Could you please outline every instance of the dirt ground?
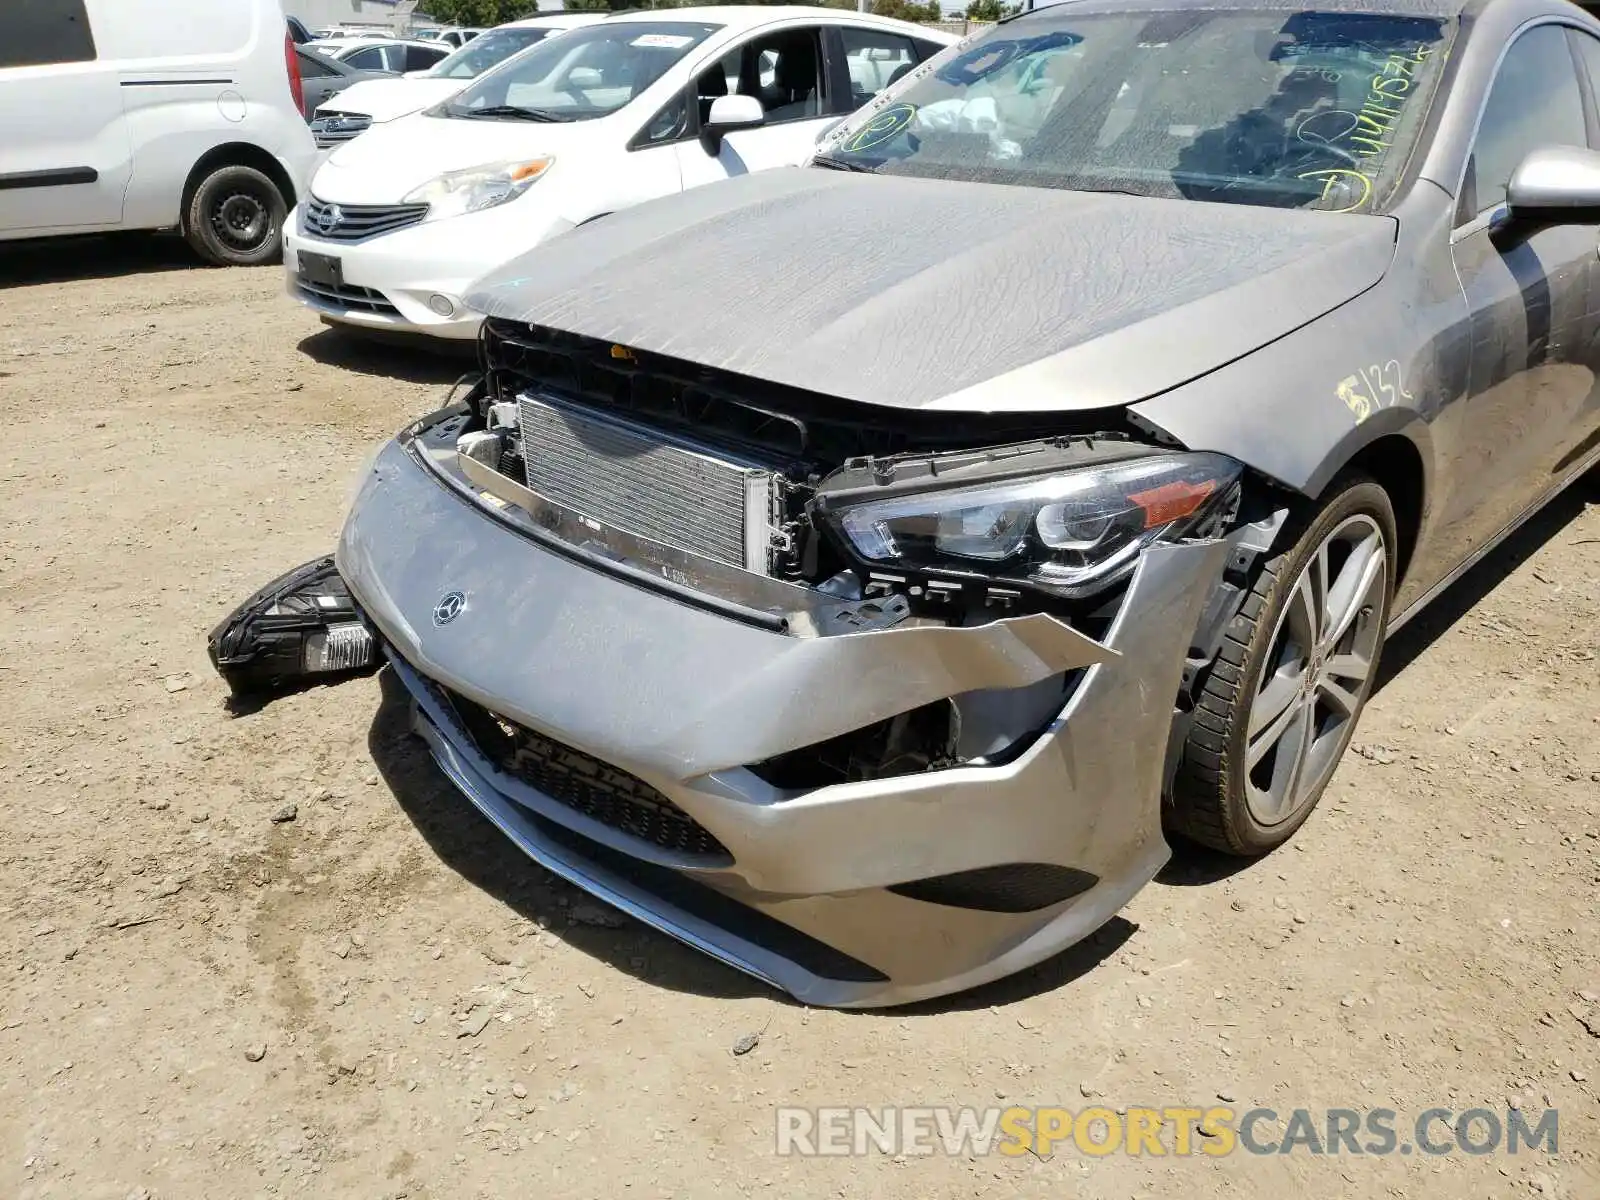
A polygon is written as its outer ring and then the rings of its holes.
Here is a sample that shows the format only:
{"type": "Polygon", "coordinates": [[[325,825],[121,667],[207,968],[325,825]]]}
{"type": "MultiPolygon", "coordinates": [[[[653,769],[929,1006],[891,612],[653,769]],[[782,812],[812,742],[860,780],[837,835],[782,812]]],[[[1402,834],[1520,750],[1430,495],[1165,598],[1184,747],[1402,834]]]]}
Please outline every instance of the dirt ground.
{"type": "Polygon", "coordinates": [[[407,730],[397,687],[380,677],[313,690],[233,718],[204,654],[205,632],[272,575],[331,548],[353,477],[373,442],[433,406],[466,363],[344,340],[285,299],[277,271],[200,270],[177,245],[136,240],[0,253],[0,710],[0,1195],[37,1198],[629,1196],[1134,1197],[1600,1197],[1600,1035],[1600,886],[1600,480],[1586,479],[1389,646],[1386,679],[1322,808],[1287,849],[1248,867],[1188,852],[1089,943],[1015,980],[908,1012],[813,1012],[590,902],[525,860],[447,786],[407,730]],[[1559,1108],[1559,1153],[1165,1158],[1085,1155],[799,1159],[774,1155],[775,1105],[1089,1104],[1494,1110],[1559,1108]]]}

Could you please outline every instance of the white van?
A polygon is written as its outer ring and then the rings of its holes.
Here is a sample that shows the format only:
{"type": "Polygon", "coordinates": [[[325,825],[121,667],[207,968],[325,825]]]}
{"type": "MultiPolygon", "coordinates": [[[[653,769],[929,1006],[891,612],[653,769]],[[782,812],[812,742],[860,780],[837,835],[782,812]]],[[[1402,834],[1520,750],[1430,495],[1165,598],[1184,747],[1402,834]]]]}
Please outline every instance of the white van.
{"type": "Polygon", "coordinates": [[[279,0],[0,0],[0,240],[120,230],[179,228],[194,249],[211,263],[247,265],[277,261],[285,215],[297,203],[317,154],[303,111],[299,68],[279,0]]]}

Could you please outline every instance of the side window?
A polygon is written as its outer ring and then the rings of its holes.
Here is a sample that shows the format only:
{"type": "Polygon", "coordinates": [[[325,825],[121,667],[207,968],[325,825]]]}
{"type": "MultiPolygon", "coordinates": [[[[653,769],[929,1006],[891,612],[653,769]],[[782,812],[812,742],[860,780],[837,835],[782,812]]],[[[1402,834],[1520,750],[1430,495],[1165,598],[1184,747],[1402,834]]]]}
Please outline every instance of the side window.
{"type": "Polygon", "coordinates": [[[0,19],[0,68],[85,62],[96,59],[94,39],[83,0],[4,0],[5,14],[0,19]]]}
{"type": "Polygon", "coordinates": [[[732,94],[753,96],[762,102],[768,125],[817,118],[827,111],[827,93],[819,28],[808,28],[767,34],[726,53],[718,62],[702,70],[695,82],[701,123],[708,119],[711,105],[717,97],[732,94]]]}
{"type": "Polygon", "coordinates": [[[430,50],[425,46],[405,46],[405,70],[426,70],[433,66],[441,57],[437,50],[430,50]]]}
{"type": "Polygon", "coordinates": [[[695,83],[699,112],[699,118],[702,125],[709,119],[711,105],[718,97],[741,93],[741,65],[743,52],[740,48],[727,53],[716,63],[702,71],[697,77],[695,83]]]}
{"type": "Polygon", "coordinates": [[[941,52],[946,48],[945,44],[921,39],[913,39],[918,51],[920,61],[926,61],[941,52]]]}
{"type": "Polygon", "coordinates": [[[772,33],[754,40],[743,47],[739,76],[738,93],[757,96],[762,101],[768,125],[817,118],[827,111],[820,30],[814,27],[772,33]]]}
{"type": "Polygon", "coordinates": [[[688,98],[686,92],[680,91],[664,105],[632,140],[628,149],[638,149],[675,142],[685,137],[690,129],[688,98]]]}
{"type": "Polygon", "coordinates": [[[348,66],[360,70],[384,70],[388,69],[383,57],[383,47],[366,47],[347,55],[343,60],[348,66]]]}
{"type": "Polygon", "coordinates": [[[1490,91],[1468,166],[1469,206],[1472,214],[1503,204],[1510,175],[1529,152],[1543,146],[1586,146],[1587,140],[1582,97],[1564,26],[1541,25],[1518,38],[1508,50],[1490,91]]]}
{"type": "Polygon", "coordinates": [[[1600,96],[1600,40],[1588,34],[1569,29],[1569,35],[1578,48],[1593,90],[1596,96],[1600,96]]]}
{"type": "Polygon", "coordinates": [[[335,76],[337,72],[325,65],[316,55],[309,53],[299,53],[297,56],[301,75],[306,78],[321,78],[335,76]]]}
{"type": "Polygon", "coordinates": [[[847,107],[852,111],[871,100],[886,87],[911,71],[919,59],[911,39],[891,33],[846,26],[840,29],[852,92],[847,107]]]}

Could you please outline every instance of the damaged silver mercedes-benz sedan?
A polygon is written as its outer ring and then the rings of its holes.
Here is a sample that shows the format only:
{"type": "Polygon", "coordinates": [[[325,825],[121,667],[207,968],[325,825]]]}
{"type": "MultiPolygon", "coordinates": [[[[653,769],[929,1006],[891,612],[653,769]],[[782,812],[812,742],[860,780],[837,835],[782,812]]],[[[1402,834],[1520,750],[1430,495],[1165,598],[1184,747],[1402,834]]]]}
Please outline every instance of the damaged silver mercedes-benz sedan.
{"type": "Polygon", "coordinates": [[[458,788],[535,860],[649,923],[816,1005],[881,1006],[960,990],[1040,961],[1098,928],[1169,858],[1168,830],[1233,853],[1262,854],[1285,840],[1317,804],[1367,698],[1385,635],[1600,455],[1594,369],[1600,357],[1600,118],[1600,24],[1559,0],[1339,0],[1316,12],[1285,4],[1077,1],[1011,19],[921,66],[832,133],[812,164],[691,191],[575,230],[478,285],[487,381],[466,401],[417,422],[381,452],[361,486],[337,551],[340,572],[415,701],[417,728],[458,788]]]}

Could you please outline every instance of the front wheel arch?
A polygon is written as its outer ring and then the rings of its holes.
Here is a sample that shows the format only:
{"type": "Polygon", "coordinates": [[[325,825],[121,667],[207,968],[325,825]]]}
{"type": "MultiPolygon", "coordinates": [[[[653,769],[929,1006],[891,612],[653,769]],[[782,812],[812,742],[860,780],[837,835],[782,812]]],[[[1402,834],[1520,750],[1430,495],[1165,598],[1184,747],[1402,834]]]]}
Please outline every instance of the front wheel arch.
{"type": "Polygon", "coordinates": [[[1342,476],[1354,473],[1368,476],[1385,490],[1393,507],[1397,537],[1396,592],[1404,581],[1411,557],[1420,536],[1423,520],[1427,510],[1428,472],[1424,457],[1414,442],[1403,433],[1385,434],[1368,443],[1343,463],[1335,475],[1342,476]]]}

